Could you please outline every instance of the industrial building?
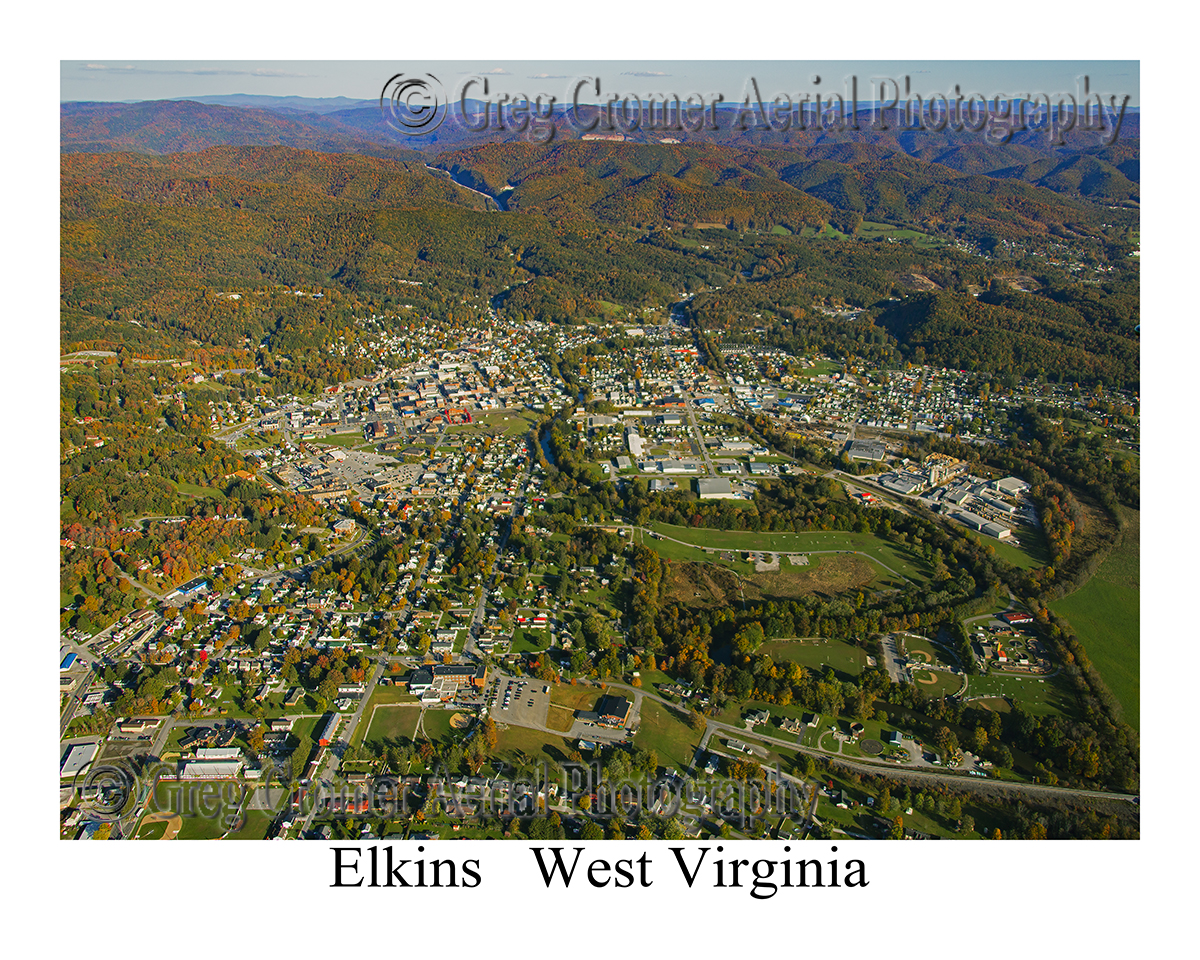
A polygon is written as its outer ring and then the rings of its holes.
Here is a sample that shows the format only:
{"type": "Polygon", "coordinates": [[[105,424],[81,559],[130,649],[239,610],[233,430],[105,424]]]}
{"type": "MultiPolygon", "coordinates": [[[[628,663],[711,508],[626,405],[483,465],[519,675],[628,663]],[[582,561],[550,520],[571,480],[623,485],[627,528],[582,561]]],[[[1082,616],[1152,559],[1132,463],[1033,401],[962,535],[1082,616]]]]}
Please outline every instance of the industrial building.
{"type": "Polygon", "coordinates": [[[851,443],[848,453],[852,459],[857,459],[875,461],[882,461],[886,456],[886,448],[884,444],[873,441],[855,440],[851,443]]]}
{"type": "Polygon", "coordinates": [[[1006,495],[1015,497],[1028,492],[1030,485],[1024,481],[1014,477],[1008,477],[993,482],[993,486],[997,491],[1006,495]]]}
{"type": "Polygon", "coordinates": [[[626,432],[626,440],[630,454],[635,458],[643,456],[643,441],[635,427],[629,426],[626,432]]]}
{"type": "Polygon", "coordinates": [[[731,481],[724,478],[701,478],[696,481],[698,494],[700,499],[737,499],[738,495],[733,492],[731,481]]]}
{"type": "Polygon", "coordinates": [[[904,495],[911,494],[922,489],[925,484],[924,478],[907,472],[894,472],[882,474],[876,480],[881,486],[890,491],[904,495]]]}
{"type": "Polygon", "coordinates": [[[1011,528],[1006,527],[1001,524],[990,521],[968,511],[959,510],[949,514],[953,519],[979,532],[997,539],[1006,539],[1012,536],[1011,528]]]}

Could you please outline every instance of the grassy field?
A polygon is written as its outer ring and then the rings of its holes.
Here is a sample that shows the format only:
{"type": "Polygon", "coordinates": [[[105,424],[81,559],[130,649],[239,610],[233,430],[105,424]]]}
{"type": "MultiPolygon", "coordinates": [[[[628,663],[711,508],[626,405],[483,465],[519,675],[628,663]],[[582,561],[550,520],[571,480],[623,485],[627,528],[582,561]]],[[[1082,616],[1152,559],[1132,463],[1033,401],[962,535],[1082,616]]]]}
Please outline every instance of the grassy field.
{"type": "Polygon", "coordinates": [[[265,839],[267,831],[274,818],[273,814],[263,810],[247,810],[245,816],[245,820],[240,830],[230,834],[226,839],[235,840],[261,840],[265,839]]]}
{"type": "MultiPolygon", "coordinates": [[[[996,557],[1022,569],[1031,569],[1043,567],[1050,561],[1046,551],[1044,535],[1037,529],[1021,526],[1013,526],[1014,537],[1020,542],[1019,546],[971,531],[966,531],[968,536],[984,546],[993,550],[996,557]]],[[[955,524],[957,532],[961,525],[955,524]]]]}
{"type": "Polygon", "coordinates": [[[147,824],[141,827],[136,835],[136,839],[141,840],[158,840],[162,838],[166,830],[168,825],[165,820],[160,822],[147,824]]]}
{"type": "Polygon", "coordinates": [[[916,660],[925,660],[925,662],[938,663],[950,666],[955,665],[953,658],[949,657],[946,653],[926,639],[906,634],[903,638],[905,647],[911,657],[916,660]]]}
{"type": "Polygon", "coordinates": [[[370,721],[370,727],[366,735],[366,742],[390,740],[398,738],[402,738],[410,741],[414,739],[421,708],[413,705],[383,705],[375,709],[370,721]]]}
{"type": "Polygon", "coordinates": [[[802,371],[798,375],[802,377],[812,377],[820,375],[827,375],[838,372],[843,368],[843,364],[830,360],[820,360],[815,362],[813,366],[802,371]]]}
{"type": "Polygon", "coordinates": [[[778,571],[759,573],[748,572],[737,574],[726,568],[730,565],[710,562],[676,562],[670,565],[665,581],[666,597],[692,605],[705,607],[739,605],[769,599],[792,599],[813,594],[836,595],[858,588],[866,588],[877,581],[877,573],[872,564],[863,557],[850,555],[823,557],[820,562],[798,567],[785,562],[778,571]]]}
{"type": "Polygon", "coordinates": [[[564,761],[572,748],[568,741],[562,736],[534,730],[524,727],[510,726],[499,731],[497,751],[516,762],[522,760],[535,762],[560,763],[564,761]]]}
{"type": "Polygon", "coordinates": [[[547,649],[548,641],[541,642],[548,632],[543,629],[529,630],[518,628],[514,632],[510,648],[511,653],[535,653],[547,649]]]}
{"type": "Polygon", "coordinates": [[[848,239],[847,235],[838,230],[831,225],[827,223],[819,231],[811,226],[805,226],[800,233],[799,236],[803,238],[820,238],[827,239],[831,238],[842,239],[848,239]]]}
{"type": "Polygon", "coordinates": [[[557,705],[572,710],[592,710],[602,694],[602,690],[592,686],[578,686],[566,684],[552,684],[550,698],[552,705],[557,705]]]}
{"type": "Polygon", "coordinates": [[[680,715],[653,701],[644,700],[641,707],[639,728],[635,740],[635,746],[656,750],[660,766],[672,767],[683,772],[689,767],[697,749],[702,732],[691,728],[680,715]]]}
{"type": "MultiPolygon", "coordinates": [[[[736,551],[764,551],[809,552],[821,551],[861,553],[913,580],[923,580],[929,575],[928,567],[924,560],[904,547],[880,539],[871,535],[848,532],[818,531],[799,533],[764,533],[749,531],[728,531],[705,528],[694,528],[655,523],[650,527],[667,537],[704,547],[736,551]]],[[[649,540],[649,544],[657,549],[665,541],[649,540]]],[[[701,556],[698,550],[694,558],[701,556]]]]}
{"type": "Polygon", "coordinates": [[[347,448],[355,448],[364,443],[362,435],[356,431],[353,433],[346,433],[324,436],[312,442],[319,445],[332,445],[347,448]]]}
{"type": "Polygon", "coordinates": [[[891,238],[901,240],[912,240],[916,246],[940,246],[945,242],[922,232],[907,228],[899,228],[889,224],[869,221],[863,221],[856,232],[856,236],[868,240],[883,238],[891,238]]]}
{"type": "Polygon", "coordinates": [[[921,670],[914,668],[912,673],[914,681],[922,692],[928,697],[936,697],[949,696],[958,692],[962,685],[962,681],[959,676],[939,671],[921,670]]]}
{"type": "Polygon", "coordinates": [[[239,784],[225,781],[209,783],[158,784],[147,806],[147,812],[161,811],[179,814],[183,821],[176,839],[215,839],[226,833],[230,826],[229,822],[239,807],[243,789],[239,784]]]}
{"type": "Polygon", "coordinates": [[[1005,697],[1017,702],[1028,712],[1035,715],[1057,714],[1070,717],[1075,715],[1075,702],[1073,694],[1060,677],[1039,678],[1011,675],[992,674],[984,677],[970,677],[966,697],[972,701],[977,697],[1005,697]]]}
{"type": "Polygon", "coordinates": [[[511,410],[490,413],[473,419],[472,423],[449,426],[447,436],[476,436],[484,434],[508,436],[524,435],[540,417],[536,412],[525,410],[511,410]]]}
{"type": "Polygon", "coordinates": [[[180,481],[176,481],[175,485],[178,491],[182,494],[194,497],[210,497],[222,500],[226,497],[222,490],[214,488],[201,486],[180,481]]]}
{"type": "Polygon", "coordinates": [[[566,733],[571,730],[574,720],[574,711],[568,708],[551,704],[549,708],[545,725],[553,729],[566,733]]]}
{"type": "Polygon", "coordinates": [[[839,674],[848,678],[857,676],[866,668],[867,654],[861,648],[838,641],[801,641],[777,640],[763,643],[757,652],[767,654],[776,662],[789,661],[798,663],[811,670],[822,673],[826,667],[831,667],[839,674]]]}
{"type": "Polygon", "coordinates": [[[1124,541],[1101,565],[1091,580],[1080,590],[1051,604],[1051,610],[1067,619],[1083,644],[1088,656],[1123,708],[1123,719],[1136,729],[1140,726],[1140,513],[1126,509],[1127,525],[1124,541]]]}
{"type": "Polygon", "coordinates": [[[453,714],[453,711],[436,709],[438,710],[426,710],[422,719],[421,727],[426,737],[431,740],[441,740],[449,738],[451,734],[450,718],[453,714]]]}

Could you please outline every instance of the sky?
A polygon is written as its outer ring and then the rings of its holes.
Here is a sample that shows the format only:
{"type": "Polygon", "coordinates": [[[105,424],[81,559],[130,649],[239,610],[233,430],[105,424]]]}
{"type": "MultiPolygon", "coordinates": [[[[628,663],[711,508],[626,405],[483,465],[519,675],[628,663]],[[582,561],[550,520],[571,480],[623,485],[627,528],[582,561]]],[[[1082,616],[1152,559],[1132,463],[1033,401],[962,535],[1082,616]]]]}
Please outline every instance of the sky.
{"type": "MultiPolygon", "coordinates": [[[[878,77],[894,80],[903,95],[906,75],[911,93],[927,97],[933,94],[978,93],[989,99],[998,95],[1079,93],[1084,75],[1089,77],[1091,92],[1120,99],[1129,95],[1129,106],[1139,106],[1140,68],[1137,60],[746,60],[512,60],[483,58],[475,60],[137,60],[107,59],[60,61],[61,101],[116,101],[167,99],[236,94],[377,100],[386,81],[396,73],[432,73],[451,91],[472,76],[488,77],[490,93],[569,95],[579,78],[600,78],[602,95],[701,94],[721,93],[727,100],[744,98],[753,77],[765,101],[781,93],[795,97],[810,93],[847,90],[848,77],[857,77],[860,100],[877,99],[878,77]]],[[[894,88],[886,87],[883,99],[891,99],[894,88]]]]}

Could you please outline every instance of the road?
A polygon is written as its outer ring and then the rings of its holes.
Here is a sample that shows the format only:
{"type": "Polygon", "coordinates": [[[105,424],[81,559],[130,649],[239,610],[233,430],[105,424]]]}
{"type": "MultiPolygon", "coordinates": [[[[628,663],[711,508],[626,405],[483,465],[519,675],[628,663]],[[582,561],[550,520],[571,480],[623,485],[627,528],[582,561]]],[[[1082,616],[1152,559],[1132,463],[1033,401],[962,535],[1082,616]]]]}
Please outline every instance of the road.
{"type": "MultiPolygon", "coordinates": [[[[1137,795],[1132,794],[1025,783],[970,776],[903,766],[884,761],[874,762],[849,758],[814,748],[803,746],[793,740],[785,740],[754,732],[747,732],[744,726],[736,726],[709,719],[706,737],[714,733],[724,733],[740,739],[750,738],[818,758],[835,760],[842,765],[861,773],[925,781],[931,780],[965,789],[986,790],[1009,794],[1078,798],[1083,797],[1130,801],[1137,795]]],[[[640,694],[643,699],[653,700],[678,713],[686,714],[688,710],[655,694],[620,683],[608,683],[609,689],[626,691],[630,694],[640,694]]]]}
{"type": "MultiPolygon", "coordinates": [[[[382,657],[377,661],[364,693],[355,710],[343,724],[339,732],[337,741],[326,750],[324,760],[310,783],[310,796],[316,783],[320,781],[329,781],[337,774],[344,752],[350,743],[387,663],[387,657],[382,657]]],[[[298,836],[303,837],[311,828],[312,821],[318,812],[317,803],[313,802],[309,810],[302,819],[298,836]]]]}
{"type": "Polygon", "coordinates": [[[65,735],[67,729],[96,677],[95,669],[100,658],[90,646],[107,637],[114,627],[114,622],[87,640],[85,644],[79,644],[65,638],[60,638],[60,648],[65,647],[88,663],[88,672],[81,686],[71,693],[60,717],[60,738],[65,735]]]}
{"type": "Polygon", "coordinates": [[[696,419],[691,392],[684,392],[683,395],[689,419],[694,440],[704,461],[708,477],[718,476],[716,472],[696,419]]]}
{"type": "MultiPolygon", "coordinates": [[[[520,486],[521,492],[514,500],[508,516],[508,521],[497,544],[493,572],[489,580],[481,585],[480,597],[476,605],[464,647],[464,655],[475,660],[483,660],[483,654],[476,642],[483,629],[487,599],[493,590],[499,574],[496,569],[512,531],[513,519],[524,510],[529,483],[534,465],[537,461],[535,451],[529,450],[524,476],[520,486]]],[[[538,438],[534,435],[529,442],[537,444],[538,438]]]]}
{"type": "Polygon", "coordinates": [[[894,683],[902,683],[907,682],[906,672],[902,664],[903,659],[899,652],[894,635],[889,633],[880,640],[884,655],[884,665],[890,680],[894,683]]]}

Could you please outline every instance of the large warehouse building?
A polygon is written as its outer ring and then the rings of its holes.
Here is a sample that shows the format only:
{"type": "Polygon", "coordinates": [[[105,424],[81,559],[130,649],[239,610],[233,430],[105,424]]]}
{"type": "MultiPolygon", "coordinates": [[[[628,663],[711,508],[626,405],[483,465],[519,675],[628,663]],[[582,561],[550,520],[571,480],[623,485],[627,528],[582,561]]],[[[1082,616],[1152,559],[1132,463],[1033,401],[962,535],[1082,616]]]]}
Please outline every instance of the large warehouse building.
{"type": "Polygon", "coordinates": [[[733,492],[731,483],[728,479],[720,478],[703,478],[697,480],[697,488],[700,499],[737,499],[738,495],[733,492]]]}

